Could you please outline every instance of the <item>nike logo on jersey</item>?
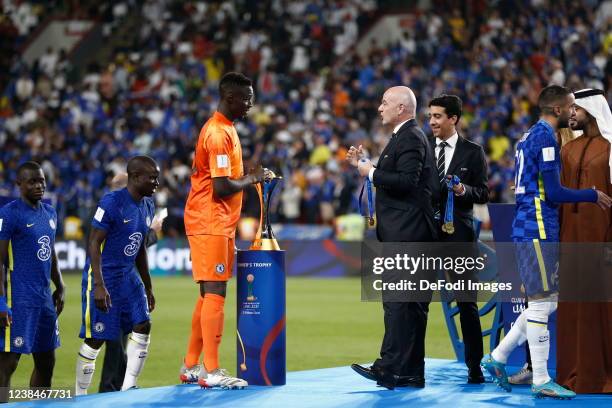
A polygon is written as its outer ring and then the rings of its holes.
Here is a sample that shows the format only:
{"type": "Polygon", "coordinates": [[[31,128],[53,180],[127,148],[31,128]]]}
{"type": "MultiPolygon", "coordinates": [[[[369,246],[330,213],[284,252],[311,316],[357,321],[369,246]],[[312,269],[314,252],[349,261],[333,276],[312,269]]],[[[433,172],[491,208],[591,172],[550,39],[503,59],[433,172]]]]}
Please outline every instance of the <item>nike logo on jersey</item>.
{"type": "Polygon", "coordinates": [[[31,224],[26,224],[27,228],[29,228],[33,226],[35,224],[33,223],[31,224]]]}
{"type": "Polygon", "coordinates": [[[130,219],[125,219],[123,220],[124,224],[128,223],[132,220],[130,219]]]}

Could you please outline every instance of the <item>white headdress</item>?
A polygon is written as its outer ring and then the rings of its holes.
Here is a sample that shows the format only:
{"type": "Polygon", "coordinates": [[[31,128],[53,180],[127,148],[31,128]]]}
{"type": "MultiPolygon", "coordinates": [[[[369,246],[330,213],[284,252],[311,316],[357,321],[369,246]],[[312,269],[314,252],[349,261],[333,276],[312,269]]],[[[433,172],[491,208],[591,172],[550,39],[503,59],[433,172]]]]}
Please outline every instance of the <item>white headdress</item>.
{"type": "MultiPolygon", "coordinates": [[[[589,114],[595,118],[601,135],[612,145],[612,113],[602,90],[584,89],[574,93],[576,99],[575,104],[586,110],[589,114]]],[[[612,149],[611,147],[609,161],[610,175],[610,179],[612,183],[612,149]]]]}

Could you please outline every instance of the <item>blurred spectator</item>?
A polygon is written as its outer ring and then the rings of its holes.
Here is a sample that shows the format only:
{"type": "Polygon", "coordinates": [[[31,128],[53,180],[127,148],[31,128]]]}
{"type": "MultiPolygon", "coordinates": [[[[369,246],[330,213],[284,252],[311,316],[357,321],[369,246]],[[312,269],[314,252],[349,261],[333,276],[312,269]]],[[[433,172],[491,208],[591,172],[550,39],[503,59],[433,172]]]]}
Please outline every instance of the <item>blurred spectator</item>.
{"type": "Polygon", "coordinates": [[[295,173],[291,180],[287,181],[282,191],[281,196],[282,207],[283,221],[287,223],[293,223],[297,222],[301,214],[302,190],[298,184],[300,177],[300,173],[295,173]]]}
{"type": "MultiPolygon", "coordinates": [[[[5,94],[0,100],[0,190],[14,193],[14,186],[7,184],[21,160],[37,160],[43,163],[49,182],[48,191],[58,197],[59,216],[86,219],[114,175],[123,170],[126,159],[135,154],[151,154],[162,166],[163,178],[155,200],[170,211],[162,231],[171,237],[183,234],[183,207],[189,188],[193,146],[202,125],[218,103],[217,85],[222,72],[240,70],[254,79],[256,100],[250,119],[236,124],[243,141],[245,164],[262,163],[286,178],[276,197],[280,221],[332,224],[334,217],[357,212],[357,194],[362,181],[342,164],[347,145],[361,145],[376,160],[385,141],[377,111],[383,89],[397,83],[412,87],[419,101],[418,122],[428,131],[426,101],[443,92],[457,94],[465,101],[461,133],[489,148],[491,201],[512,201],[513,146],[535,119],[538,90],[550,82],[578,88],[595,84],[606,87],[608,98],[612,102],[610,51],[612,47],[612,2],[582,1],[455,2],[432,0],[430,10],[416,10],[411,24],[404,24],[399,42],[372,41],[364,55],[356,53],[356,42],[377,16],[384,11],[385,3],[372,0],[285,0],[184,2],[176,0],[146,0],[139,8],[143,19],[139,29],[103,65],[90,64],[80,81],[69,80],[72,68],[65,49],[52,48],[30,67],[19,59],[19,48],[47,10],[37,2],[4,2],[0,22],[0,84],[5,94]]],[[[118,0],[100,11],[106,34],[110,36],[136,3],[118,0]]],[[[244,214],[258,214],[258,202],[248,193],[244,214]]]]}

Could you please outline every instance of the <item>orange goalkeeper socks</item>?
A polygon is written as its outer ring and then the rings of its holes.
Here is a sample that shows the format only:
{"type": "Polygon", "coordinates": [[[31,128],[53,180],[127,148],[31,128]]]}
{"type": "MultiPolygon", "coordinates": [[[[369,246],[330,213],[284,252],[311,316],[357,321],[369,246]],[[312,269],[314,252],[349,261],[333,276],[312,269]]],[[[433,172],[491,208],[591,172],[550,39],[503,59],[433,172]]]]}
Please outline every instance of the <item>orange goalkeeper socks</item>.
{"type": "Polygon", "coordinates": [[[199,295],[192,314],[191,333],[189,339],[187,352],[184,361],[186,367],[192,367],[199,363],[200,356],[203,348],[202,343],[201,313],[204,299],[199,295]]]}
{"type": "Polygon", "coordinates": [[[204,365],[208,373],[219,368],[218,355],[218,351],[223,332],[224,318],[224,307],[225,297],[215,294],[206,293],[202,304],[201,313],[201,326],[204,354],[204,365]]]}

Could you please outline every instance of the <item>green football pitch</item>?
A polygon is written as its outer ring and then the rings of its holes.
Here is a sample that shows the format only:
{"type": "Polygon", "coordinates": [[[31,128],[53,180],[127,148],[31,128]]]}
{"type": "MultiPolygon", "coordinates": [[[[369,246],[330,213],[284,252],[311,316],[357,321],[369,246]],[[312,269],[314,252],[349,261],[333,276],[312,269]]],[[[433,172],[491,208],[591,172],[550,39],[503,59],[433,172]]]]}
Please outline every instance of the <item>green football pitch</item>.
{"type": "MultiPolygon", "coordinates": [[[[376,303],[360,302],[360,282],[358,278],[321,279],[317,278],[288,278],[287,283],[287,369],[291,371],[351,365],[351,363],[372,361],[377,357],[383,333],[382,304],[376,303]]],[[[197,294],[197,287],[189,277],[154,277],[153,282],[156,301],[156,308],[152,314],[152,334],[149,356],[139,380],[139,387],[149,387],[176,384],[178,379],[178,372],[187,344],[193,307],[197,294]]],[[[78,336],[81,322],[80,275],[66,275],[67,294],[65,308],[60,318],[61,346],[56,352],[56,363],[53,381],[53,387],[74,388],[76,355],[82,341],[78,336]]],[[[446,327],[440,303],[431,303],[427,330],[426,351],[428,357],[445,358],[455,358],[446,327]]],[[[235,281],[231,280],[229,285],[225,314],[225,330],[220,351],[220,364],[234,374],[236,367],[236,320],[235,281]]],[[[12,380],[12,387],[28,387],[32,366],[32,358],[24,354],[12,380]]],[[[98,358],[96,371],[89,393],[97,392],[103,359],[103,351],[98,358]]],[[[489,325],[483,321],[483,326],[489,325]]]]}

